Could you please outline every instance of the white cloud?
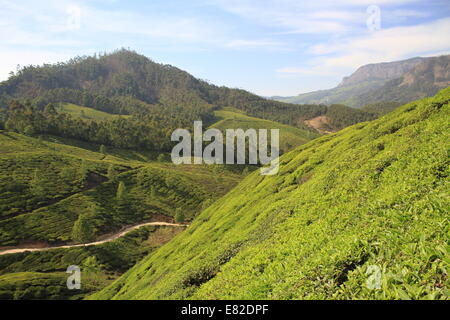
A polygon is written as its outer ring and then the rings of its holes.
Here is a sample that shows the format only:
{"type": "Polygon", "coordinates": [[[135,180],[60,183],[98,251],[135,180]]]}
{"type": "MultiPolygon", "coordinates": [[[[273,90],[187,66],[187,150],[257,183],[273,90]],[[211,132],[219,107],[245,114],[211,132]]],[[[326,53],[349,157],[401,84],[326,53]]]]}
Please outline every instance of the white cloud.
{"type": "Polygon", "coordinates": [[[330,76],[345,73],[351,73],[361,66],[367,64],[393,61],[405,59],[417,56],[434,56],[450,53],[450,18],[447,18],[426,24],[414,26],[390,28],[371,33],[367,33],[365,37],[351,37],[339,42],[325,43],[319,44],[310,48],[310,52],[319,55],[323,55],[311,59],[307,62],[310,67],[287,67],[276,70],[277,73],[286,74],[291,74],[326,75],[330,76]]]}
{"type": "MultiPolygon", "coordinates": [[[[419,55],[432,54],[435,52],[450,51],[450,18],[446,18],[430,23],[416,26],[398,27],[387,29],[383,29],[377,32],[371,33],[364,37],[350,38],[342,42],[330,45],[329,51],[335,53],[335,57],[323,58],[323,64],[327,67],[345,67],[354,68],[363,64],[397,60],[419,55]]],[[[322,44],[322,47],[326,45],[322,44]]]]}
{"type": "MultiPolygon", "coordinates": [[[[310,1],[288,0],[213,0],[212,3],[229,12],[256,23],[282,29],[282,33],[315,34],[341,34],[352,31],[358,28],[364,29],[367,17],[366,8],[370,5],[374,4],[387,7],[419,1],[417,0],[344,0],[338,1],[332,0],[310,1]]],[[[404,13],[412,14],[412,11],[404,13]]]]}

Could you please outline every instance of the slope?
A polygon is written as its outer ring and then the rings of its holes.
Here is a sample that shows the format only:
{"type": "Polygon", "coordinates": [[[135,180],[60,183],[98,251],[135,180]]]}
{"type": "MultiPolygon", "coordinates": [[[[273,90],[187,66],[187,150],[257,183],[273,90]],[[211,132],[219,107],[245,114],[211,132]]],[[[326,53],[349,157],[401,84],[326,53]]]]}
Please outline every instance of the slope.
{"type": "MultiPolygon", "coordinates": [[[[167,133],[181,127],[190,128],[193,121],[201,119],[210,125],[214,119],[213,111],[223,108],[230,107],[244,111],[246,115],[297,127],[304,130],[315,131],[305,126],[303,121],[322,115],[327,111],[327,106],[290,104],[263,98],[244,90],[219,87],[204,81],[197,79],[188,73],[172,66],[159,64],[135,52],[121,49],[109,54],[87,57],[77,57],[67,62],[50,65],[24,67],[6,81],[0,83],[0,128],[6,124],[3,108],[8,106],[15,99],[26,105],[27,102],[41,110],[50,103],[67,103],[91,108],[108,113],[135,116],[128,121],[120,121],[115,130],[125,127],[144,127],[141,131],[153,132],[153,136],[138,143],[154,150],[168,151],[163,141],[167,141],[167,133]],[[152,146],[147,140],[157,141],[152,146]]],[[[91,135],[82,138],[98,143],[105,143],[99,140],[109,128],[96,128],[92,126],[84,131],[93,131],[91,135]]],[[[118,143],[109,143],[119,147],[118,143]]],[[[357,123],[356,119],[349,123],[357,123]]]]}
{"type": "Polygon", "coordinates": [[[93,295],[90,299],[178,299],[189,298],[212,299],[265,299],[332,298],[405,299],[409,298],[444,299],[449,297],[449,208],[449,146],[450,87],[433,97],[410,103],[373,122],[358,124],[331,135],[319,138],[281,157],[280,174],[270,177],[264,177],[255,172],[224,197],[200,214],[187,230],[139,263],[112,285],[98,294],[93,295]],[[366,286],[367,273],[375,268],[381,271],[381,290],[372,290],[366,286]]]}
{"type": "Polygon", "coordinates": [[[299,146],[315,138],[319,137],[319,135],[310,131],[286,125],[271,121],[248,116],[240,110],[229,108],[224,108],[223,110],[215,111],[214,114],[219,121],[210,126],[225,132],[226,129],[243,129],[244,131],[248,129],[280,129],[280,151],[284,153],[290,150],[294,147],[299,146]]]}
{"type": "Polygon", "coordinates": [[[69,103],[59,103],[57,110],[59,112],[67,113],[73,116],[88,120],[95,120],[99,121],[104,120],[112,120],[118,117],[129,117],[127,116],[121,116],[93,109],[93,108],[84,107],[69,103]]]}
{"type": "Polygon", "coordinates": [[[72,234],[76,221],[82,219],[91,225],[90,238],[95,238],[105,233],[117,231],[123,226],[147,221],[162,215],[169,219],[173,218],[177,209],[182,210],[186,219],[190,220],[200,211],[204,202],[211,201],[223,195],[235,185],[243,177],[222,167],[208,166],[191,166],[181,167],[166,162],[134,160],[146,157],[137,151],[108,149],[106,154],[57,142],[45,140],[45,137],[35,138],[9,132],[0,131],[0,167],[2,171],[0,175],[0,248],[4,246],[15,246],[26,242],[39,243],[79,242],[72,234]],[[117,195],[118,186],[122,183],[125,188],[123,199],[119,199],[117,195]]]}

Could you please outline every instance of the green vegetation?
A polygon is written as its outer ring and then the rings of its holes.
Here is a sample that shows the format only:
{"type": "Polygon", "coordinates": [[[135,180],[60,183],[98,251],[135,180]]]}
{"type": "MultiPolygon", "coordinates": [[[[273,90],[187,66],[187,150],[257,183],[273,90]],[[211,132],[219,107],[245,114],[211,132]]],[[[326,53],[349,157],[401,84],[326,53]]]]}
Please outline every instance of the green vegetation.
{"type": "Polygon", "coordinates": [[[257,129],[280,129],[280,148],[282,153],[286,152],[294,147],[301,145],[319,136],[319,134],[306,130],[282,124],[268,120],[259,119],[254,117],[250,117],[246,115],[241,111],[230,108],[226,108],[223,110],[215,111],[214,113],[218,120],[218,121],[210,127],[218,129],[223,132],[227,129],[243,129],[244,131],[250,128],[257,129]]]}
{"type": "Polygon", "coordinates": [[[297,299],[301,298],[334,299],[448,299],[450,295],[448,271],[450,267],[449,226],[449,195],[450,88],[441,91],[436,97],[410,103],[373,122],[358,124],[331,135],[319,138],[294,150],[281,158],[280,174],[273,176],[261,176],[256,172],[250,175],[233,190],[200,214],[184,232],[140,262],[112,285],[90,299],[297,299]],[[372,265],[381,269],[381,289],[370,290],[365,284],[372,265]]]}
{"type": "Polygon", "coordinates": [[[329,120],[327,126],[330,131],[337,131],[354,124],[367,121],[376,119],[378,115],[372,113],[365,110],[361,110],[350,108],[347,106],[338,104],[334,104],[329,106],[325,115],[329,120]]]}
{"type": "Polygon", "coordinates": [[[106,279],[101,279],[101,282],[96,283],[89,279],[90,278],[85,279],[81,290],[69,290],[66,285],[68,274],[63,272],[47,273],[23,272],[21,273],[13,273],[0,276],[0,299],[5,300],[44,300],[81,299],[87,294],[95,291],[97,285],[102,284],[102,286],[106,285],[109,281],[106,279]]]}
{"type": "Polygon", "coordinates": [[[145,256],[153,251],[182,231],[182,228],[146,226],[133,231],[123,237],[110,242],[95,246],[60,249],[38,252],[29,252],[0,256],[0,299],[79,299],[104,287],[119,275],[124,272],[145,256]],[[82,281],[81,290],[67,290],[66,283],[68,275],[64,272],[69,265],[79,265],[82,273],[82,281]]]}
{"type": "Polygon", "coordinates": [[[81,214],[75,222],[72,229],[72,233],[71,238],[75,241],[79,243],[88,243],[94,241],[95,237],[93,228],[90,221],[89,220],[85,215],[81,214]]]}
{"type": "MultiPolygon", "coordinates": [[[[29,135],[38,134],[51,134],[114,147],[167,152],[171,150],[170,135],[177,128],[191,128],[194,120],[201,120],[210,126],[215,120],[214,111],[226,108],[238,109],[248,116],[264,119],[299,128],[300,136],[307,140],[308,136],[307,131],[315,131],[304,125],[303,121],[325,114],[329,107],[321,105],[294,105],[265,99],[243,90],[218,87],[197,79],[183,71],[171,66],[158,64],[139,54],[126,50],[119,50],[111,54],[89,57],[80,57],[56,65],[32,66],[24,67],[6,81],[0,84],[0,108],[9,106],[8,114],[0,116],[0,123],[4,123],[5,128],[29,135]]],[[[348,124],[356,123],[360,118],[347,120],[346,124],[339,122],[337,127],[341,128],[348,124]]]]}
{"type": "Polygon", "coordinates": [[[176,208],[182,208],[187,220],[191,220],[201,209],[204,201],[218,198],[230,190],[243,177],[238,173],[233,173],[225,167],[215,168],[211,166],[176,166],[170,163],[145,162],[134,159],[149,159],[145,155],[132,151],[109,150],[107,156],[97,152],[99,146],[88,146],[94,151],[47,140],[34,138],[8,132],[0,132],[0,166],[2,170],[0,176],[1,185],[0,192],[0,246],[10,246],[25,242],[85,242],[102,234],[119,230],[122,226],[140,223],[162,215],[169,218],[174,218],[176,208]]]}
{"type": "Polygon", "coordinates": [[[61,103],[56,106],[56,110],[61,113],[71,114],[70,115],[76,118],[80,118],[84,120],[94,120],[99,121],[106,120],[104,121],[117,119],[122,117],[127,118],[130,116],[112,114],[94,109],[92,108],[84,107],[69,103],[61,103]]]}
{"type": "Polygon", "coordinates": [[[361,110],[380,116],[384,115],[392,111],[397,108],[401,105],[401,103],[395,102],[378,102],[380,103],[376,103],[370,104],[361,108],[361,110]]]}
{"type": "Polygon", "coordinates": [[[178,223],[183,223],[185,221],[185,217],[183,212],[181,208],[177,208],[175,214],[175,221],[178,223]]]}
{"type": "MultiPolygon", "coordinates": [[[[112,54],[79,58],[61,64],[25,67],[0,84],[0,249],[83,243],[106,239],[128,227],[148,221],[171,221],[192,223],[188,228],[143,227],[113,241],[97,245],[0,255],[0,299],[79,299],[96,292],[91,298],[185,298],[288,299],[307,298],[448,299],[449,248],[448,243],[449,106],[450,88],[433,98],[408,104],[373,122],[365,123],[394,108],[393,103],[382,103],[357,110],[341,105],[296,105],[264,99],[245,91],[214,86],[172,66],[161,65],[131,51],[120,50],[112,54]],[[175,128],[192,128],[193,120],[202,120],[205,126],[223,130],[231,128],[280,129],[282,151],[294,150],[282,156],[280,172],[274,176],[260,176],[256,166],[200,165],[172,165],[169,154],[173,145],[170,136],[175,128]],[[65,269],[70,265],[79,265],[86,271],[82,291],[67,291],[65,269]],[[382,289],[370,290],[366,287],[367,273],[374,265],[382,270],[382,289]],[[305,123],[321,118],[324,131],[342,131],[322,137],[305,123]]],[[[407,87],[428,93],[435,89],[414,81],[407,87]]]]}

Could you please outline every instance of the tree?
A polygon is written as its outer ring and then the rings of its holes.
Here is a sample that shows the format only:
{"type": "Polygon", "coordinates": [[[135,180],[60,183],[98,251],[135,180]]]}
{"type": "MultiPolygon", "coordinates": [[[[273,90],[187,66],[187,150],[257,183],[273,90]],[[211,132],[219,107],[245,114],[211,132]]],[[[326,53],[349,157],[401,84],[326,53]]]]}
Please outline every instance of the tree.
{"type": "Polygon", "coordinates": [[[116,198],[118,200],[123,200],[125,196],[126,190],[126,189],[125,185],[123,181],[120,181],[117,189],[116,198]]]}
{"type": "Polygon", "coordinates": [[[111,164],[108,168],[107,174],[107,178],[110,180],[114,180],[115,179],[117,175],[117,171],[114,165],[111,164]]]}
{"type": "Polygon", "coordinates": [[[82,264],[83,269],[88,273],[97,273],[101,272],[104,267],[98,260],[96,256],[90,256],[83,261],[82,264]]]}
{"type": "Polygon", "coordinates": [[[185,221],[185,217],[181,208],[177,208],[175,214],[175,221],[178,223],[183,223],[185,221]]]}
{"type": "Polygon", "coordinates": [[[100,153],[103,153],[101,154],[106,155],[106,149],[105,145],[102,144],[100,147],[100,153]]]}
{"type": "Polygon", "coordinates": [[[79,179],[82,184],[84,184],[86,182],[88,175],[88,168],[87,164],[85,160],[82,160],[81,166],[80,167],[78,171],[79,179]]]}
{"type": "Polygon", "coordinates": [[[92,279],[94,284],[98,284],[100,275],[105,266],[101,264],[98,260],[96,256],[91,256],[87,258],[82,262],[82,270],[92,279]]]}
{"type": "Polygon", "coordinates": [[[167,159],[166,158],[164,154],[159,154],[157,158],[157,161],[159,162],[163,162],[167,159]]]}
{"type": "Polygon", "coordinates": [[[24,128],[24,132],[23,133],[28,136],[32,136],[36,133],[34,128],[32,127],[34,126],[28,125],[24,128]]]}
{"type": "Polygon", "coordinates": [[[74,224],[72,230],[72,239],[77,242],[82,243],[87,243],[93,241],[95,238],[94,231],[94,229],[91,225],[88,218],[84,215],[80,215],[77,220],[74,224]]]}

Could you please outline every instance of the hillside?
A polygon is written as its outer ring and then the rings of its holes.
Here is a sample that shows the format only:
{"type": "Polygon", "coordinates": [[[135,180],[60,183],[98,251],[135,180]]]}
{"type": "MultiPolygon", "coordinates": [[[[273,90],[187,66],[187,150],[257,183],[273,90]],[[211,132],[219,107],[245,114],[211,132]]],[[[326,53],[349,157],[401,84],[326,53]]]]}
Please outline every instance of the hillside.
{"type": "Polygon", "coordinates": [[[351,75],[344,78],[338,86],[332,89],[312,92],[303,94],[293,97],[276,98],[276,100],[291,103],[344,104],[353,107],[359,108],[366,105],[384,102],[393,102],[404,103],[436,94],[439,90],[448,86],[450,82],[450,69],[449,64],[450,56],[445,56],[426,58],[414,58],[406,60],[385,63],[371,64],[360,67],[351,75]]]}
{"type": "Polygon", "coordinates": [[[450,85],[450,55],[430,58],[425,60],[399,78],[389,81],[381,87],[366,94],[364,97],[360,95],[357,99],[361,100],[365,99],[366,102],[372,103],[382,101],[388,101],[402,103],[428,96],[434,95],[437,91],[450,85]]]}
{"type": "Polygon", "coordinates": [[[50,65],[25,67],[12,76],[5,82],[0,83],[0,105],[6,106],[11,99],[31,99],[33,104],[42,107],[49,103],[65,102],[96,109],[110,113],[139,115],[150,114],[163,117],[165,113],[174,114],[182,121],[185,116],[190,120],[195,117],[207,120],[213,107],[235,107],[257,117],[271,109],[289,106],[279,102],[267,100],[242,90],[214,86],[206,82],[195,78],[186,72],[172,66],[156,63],[149,59],[132,51],[121,49],[110,54],[88,57],[77,57],[65,63],[50,65]]]}
{"type": "Polygon", "coordinates": [[[301,145],[315,138],[319,137],[319,134],[306,130],[274,122],[269,120],[265,120],[253,117],[249,117],[239,110],[230,108],[226,108],[219,111],[215,111],[214,114],[218,121],[211,126],[211,128],[215,128],[225,132],[226,129],[241,129],[246,130],[251,128],[254,129],[280,129],[280,151],[284,153],[290,150],[295,146],[301,145]]]}
{"type": "Polygon", "coordinates": [[[121,117],[126,118],[130,116],[122,115],[112,114],[91,108],[80,106],[74,104],[68,103],[59,103],[56,108],[57,112],[69,114],[74,117],[83,119],[84,120],[105,121],[117,119],[121,117]]]}
{"type": "Polygon", "coordinates": [[[80,299],[99,290],[109,284],[121,274],[131,267],[138,261],[168,241],[184,229],[183,228],[165,227],[142,227],[114,241],[96,246],[91,246],[35,252],[28,252],[5,255],[0,254],[0,299],[8,300],[15,299],[55,299],[59,300],[66,299],[80,299]],[[84,271],[82,290],[68,290],[66,285],[67,277],[66,269],[68,265],[77,265],[82,267],[84,271]]]}
{"type": "MultiPolygon", "coordinates": [[[[48,251],[15,253],[3,255],[6,250],[26,248],[45,248],[99,241],[117,233],[127,227],[155,221],[170,222],[177,220],[189,222],[205,207],[225,194],[243,178],[243,167],[209,166],[176,166],[166,161],[168,156],[147,151],[116,149],[54,136],[28,136],[12,132],[0,130],[0,264],[0,299],[78,299],[103,287],[129,268],[146,255],[176,235],[182,229],[171,227],[143,227],[114,241],[95,246],[58,249],[48,251]],[[85,288],[80,292],[67,291],[64,272],[68,265],[85,265],[87,259],[96,259],[93,278],[87,280],[85,288]]],[[[69,106],[74,110],[85,110],[85,116],[102,115],[77,106],[69,106]]]]}
{"type": "Polygon", "coordinates": [[[200,214],[184,232],[140,262],[117,281],[90,299],[303,299],[410,299],[444,299],[450,297],[448,271],[450,267],[448,239],[449,233],[449,146],[450,87],[433,97],[410,103],[375,121],[355,125],[337,133],[319,138],[294,150],[281,158],[280,174],[273,176],[261,176],[255,171],[229,193],[200,214]],[[369,274],[375,267],[381,271],[381,290],[371,290],[366,285],[369,274]]]}
{"type": "Polygon", "coordinates": [[[239,175],[220,167],[210,166],[176,166],[171,163],[152,161],[129,160],[112,150],[101,153],[81,148],[6,132],[0,132],[0,166],[3,170],[0,176],[2,184],[0,191],[0,247],[16,245],[26,242],[40,242],[51,243],[80,241],[73,238],[72,232],[75,222],[80,219],[88,220],[91,227],[89,238],[117,230],[123,226],[150,220],[155,216],[174,217],[177,208],[183,210],[186,219],[190,220],[200,209],[204,201],[211,201],[223,195],[241,179],[239,175]],[[123,200],[117,199],[116,192],[120,183],[126,187],[126,195],[123,200]]]}
{"type": "MultiPolygon", "coordinates": [[[[109,54],[75,58],[63,63],[39,66],[28,66],[21,69],[5,81],[0,83],[0,129],[7,126],[6,108],[13,103],[36,107],[40,112],[50,105],[63,105],[66,112],[79,118],[79,110],[74,110],[74,105],[97,110],[103,112],[94,115],[92,110],[84,109],[85,120],[104,120],[108,118],[113,123],[106,127],[102,124],[87,125],[78,121],[70,127],[83,127],[75,133],[69,132],[71,138],[123,148],[128,146],[122,142],[104,134],[109,131],[122,131],[120,136],[128,136],[133,127],[140,133],[133,136],[133,142],[127,147],[133,149],[144,147],[155,151],[169,152],[171,147],[167,143],[170,138],[170,133],[177,128],[191,128],[193,121],[201,119],[210,126],[215,121],[214,112],[226,108],[238,109],[248,116],[272,121],[315,133],[316,131],[305,125],[304,121],[323,115],[328,112],[328,107],[317,105],[302,105],[290,104],[262,98],[244,90],[219,87],[198,79],[184,71],[172,66],[156,63],[146,57],[131,51],[122,49],[109,54]],[[122,115],[122,117],[109,117],[104,113],[122,115]]],[[[332,120],[336,125],[333,131],[361,121],[360,117],[353,118],[352,112],[346,112],[347,119],[342,122],[337,118],[332,120]]],[[[51,130],[36,126],[31,126],[40,133],[47,133],[67,136],[69,131],[54,125],[51,130]]],[[[372,114],[367,114],[362,121],[374,119],[372,114]]],[[[55,123],[65,123],[67,119],[60,119],[55,123]]]]}

